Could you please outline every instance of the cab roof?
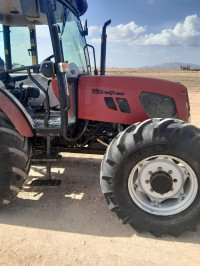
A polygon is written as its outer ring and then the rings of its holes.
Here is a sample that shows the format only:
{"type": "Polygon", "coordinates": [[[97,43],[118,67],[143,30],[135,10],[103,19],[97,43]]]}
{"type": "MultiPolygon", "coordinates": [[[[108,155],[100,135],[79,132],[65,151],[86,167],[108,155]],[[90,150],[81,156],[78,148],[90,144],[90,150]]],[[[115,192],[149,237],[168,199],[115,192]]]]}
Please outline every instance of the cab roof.
{"type": "MultiPolygon", "coordinates": [[[[47,24],[46,17],[46,16],[42,11],[42,4],[43,4],[45,0],[0,0],[0,24],[11,26],[17,26],[30,25],[28,26],[34,25],[47,24]],[[30,3],[32,3],[38,7],[38,12],[36,17],[25,16],[23,13],[23,5],[25,5],[27,9],[30,9],[30,3]]],[[[87,0],[60,0],[60,2],[67,3],[77,14],[79,16],[83,15],[86,11],[88,6],[87,4],[87,0]]]]}

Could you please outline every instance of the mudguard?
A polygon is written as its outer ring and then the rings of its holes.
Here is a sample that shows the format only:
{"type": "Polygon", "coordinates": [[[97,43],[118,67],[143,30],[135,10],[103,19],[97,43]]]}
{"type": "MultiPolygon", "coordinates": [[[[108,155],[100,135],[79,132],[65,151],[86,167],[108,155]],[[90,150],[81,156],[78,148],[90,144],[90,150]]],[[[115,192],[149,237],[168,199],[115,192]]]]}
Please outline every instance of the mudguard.
{"type": "Polygon", "coordinates": [[[23,136],[28,137],[33,137],[34,135],[33,133],[34,123],[32,119],[21,103],[7,90],[4,87],[3,83],[0,82],[0,109],[6,114],[13,124],[18,132],[23,136]]]}

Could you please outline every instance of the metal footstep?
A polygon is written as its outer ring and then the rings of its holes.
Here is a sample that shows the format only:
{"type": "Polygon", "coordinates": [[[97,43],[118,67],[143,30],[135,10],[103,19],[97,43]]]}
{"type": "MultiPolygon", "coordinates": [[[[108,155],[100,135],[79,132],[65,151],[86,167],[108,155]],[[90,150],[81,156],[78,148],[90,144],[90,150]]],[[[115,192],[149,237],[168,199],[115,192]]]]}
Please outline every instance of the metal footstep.
{"type": "Polygon", "coordinates": [[[46,162],[46,179],[37,179],[32,181],[30,185],[33,186],[58,186],[61,184],[61,180],[57,179],[51,179],[51,162],[54,162],[59,160],[63,157],[62,156],[56,153],[52,153],[51,150],[51,137],[49,136],[47,136],[47,148],[46,153],[40,152],[35,154],[31,159],[33,162],[46,162]]]}
{"type": "Polygon", "coordinates": [[[57,179],[35,179],[37,180],[33,180],[30,185],[31,186],[59,186],[61,184],[61,180],[57,179]]]}
{"type": "Polygon", "coordinates": [[[62,157],[62,156],[56,153],[53,153],[53,151],[50,155],[46,156],[48,155],[44,152],[38,152],[32,156],[31,159],[32,162],[55,162],[61,159],[62,157]]]}

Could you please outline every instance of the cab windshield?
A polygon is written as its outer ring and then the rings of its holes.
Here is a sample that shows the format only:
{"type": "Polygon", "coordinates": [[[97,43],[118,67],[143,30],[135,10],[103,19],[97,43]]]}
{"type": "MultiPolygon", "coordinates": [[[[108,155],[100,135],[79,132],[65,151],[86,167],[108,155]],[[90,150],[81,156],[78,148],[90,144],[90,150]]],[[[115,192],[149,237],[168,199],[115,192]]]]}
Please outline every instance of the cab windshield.
{"type": "Polygon", "coordinates": [[[83,31],[81,22],[78,17],[74,14],[72,12],[68,7],[64,5],[59,2],[58,1],[56,5],[55,16],[56,22],[59,26],[60,28],[62,47],[63,51],[64,61],[68,61],[70,68],[70,64],[74,66],[72,67],[78,68],[80,74],[81,73],[89,74],[90,70],[90,66],[88,52],[84,35],[83,36],[83,31]]]}

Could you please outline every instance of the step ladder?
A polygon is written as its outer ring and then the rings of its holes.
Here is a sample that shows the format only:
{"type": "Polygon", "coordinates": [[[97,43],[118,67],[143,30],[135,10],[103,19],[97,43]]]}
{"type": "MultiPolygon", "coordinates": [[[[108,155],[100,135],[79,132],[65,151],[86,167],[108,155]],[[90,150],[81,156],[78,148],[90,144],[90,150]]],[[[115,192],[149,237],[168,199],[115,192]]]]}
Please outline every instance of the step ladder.
{"type": "Polygon", "coordinates": [[[31,158],[31,162],[45,162],[46,164],[46,178],[44,179],[37,179],[32,181],[31,186],[58,186],[61,184],[61,180],[51,178],[51,163],[59,161],[62,157],[62,156],[55,152],[51,152],[51,137],[60,136],[60,122],[58,118],[54,117],[54,118],[49,120],[49,127],[45,127],[43,119],[38,119],[34,121],[35,123],[35,130],[36,136],[41,136],[46,138],[46,152],[42,151],[40,152],[36,152],[31,158]]]}

